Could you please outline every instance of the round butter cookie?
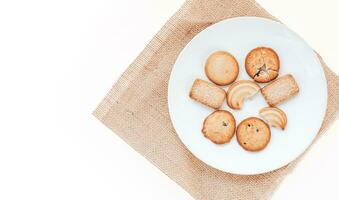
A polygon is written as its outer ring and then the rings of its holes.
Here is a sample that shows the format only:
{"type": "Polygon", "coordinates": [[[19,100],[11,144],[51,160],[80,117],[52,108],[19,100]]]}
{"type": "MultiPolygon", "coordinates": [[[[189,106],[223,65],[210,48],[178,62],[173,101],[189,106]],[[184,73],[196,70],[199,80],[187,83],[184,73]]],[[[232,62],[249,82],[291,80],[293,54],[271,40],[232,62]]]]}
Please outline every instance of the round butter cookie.
{"type": "Polygon", "coordinates": [[[223,51],[217,51],[210,55],[207,60],[205,66],[205,73],[209,80],[218,85],[223,86],[230,84],[235,81],[239,73],[239,66],[237,61],[234,56],[227,52],[223,51]]]}
{"type": "Polygon", "coordinates": [[[268,144],[270,140],[271,134],[271,132],[269,126],[262,120],[258,118],[254,117],[249,117],[241,122],[238,126],[236,132],[237,140],[240,145],[246,150],[249,151],[259,151],[265,148],[268,144]]]}
{"type": "Polygon", "coordinates": [[[257,82],[262,83],[266,83],[270,81],[275,79],[278,76],[280,67],[280,62],[279,58],[277,54],[273,49],[265,47],[258,47],[249,52],[246,58],[245,63],[245,68],[248,75],[257,82]]]}
{"type": "Polygon", "coordinates": [[[218,110],[207,116],[207,117],[204,121],[203,125],[202,132],[206,138],[207,138],[216,144],[223,144],[229,142],[233,136],[235,132],[236,127],[236,123],[234,118],[232,114],[230,112],[223,110],[218,110]]]}

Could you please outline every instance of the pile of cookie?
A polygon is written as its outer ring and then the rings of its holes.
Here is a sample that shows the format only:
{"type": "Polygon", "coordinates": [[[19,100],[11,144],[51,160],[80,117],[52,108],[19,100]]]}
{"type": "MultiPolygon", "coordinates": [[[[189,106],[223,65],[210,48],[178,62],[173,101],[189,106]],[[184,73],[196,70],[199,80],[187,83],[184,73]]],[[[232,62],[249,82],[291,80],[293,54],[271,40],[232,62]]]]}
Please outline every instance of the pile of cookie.
{"type": "Polygon", "coordinates": [[[227,51],[219,51],[215,52],[209,56],[205,64],[205,73],[210,82],[199,79],[195,80],[189,94],[190,98],[216,110],[205,118],[203,125],[202,132],[206,138],[217,144],[224,144],[230,142],[235,133],[239,144],[246,150],[251,151],[259,151],[265,148],[269,143],[271,136],[270,126],[284,130],[287,124],[287,119],[286,115],[277,105],[294,96],[299,92],[298,86],[293,76],[289,74],[279,77],[280,62],[278,54],[272,49],[267,47],[259,47],[250,51],[247,55],[245,62],[245,67],[247,74],[254,80],[240,80],[236,81],[239,73],[239,65],[235,57],[227,51]],[[245,100],[250,98],[258,93],[261,93],[265,99],[269,106],[259,110],[260,116],[262,116],[263,120],[257,117],[250,117],[243,120],[236,127],[236,121],[233,115],[230,111],[220,110],[225,100],[230,108],[236,110],[240,110],[245,100]],[[226,91],[219,86],[226,86],[230,85],[226,91]],[[267,83],[261,89],[259,84],[267,83]]]}

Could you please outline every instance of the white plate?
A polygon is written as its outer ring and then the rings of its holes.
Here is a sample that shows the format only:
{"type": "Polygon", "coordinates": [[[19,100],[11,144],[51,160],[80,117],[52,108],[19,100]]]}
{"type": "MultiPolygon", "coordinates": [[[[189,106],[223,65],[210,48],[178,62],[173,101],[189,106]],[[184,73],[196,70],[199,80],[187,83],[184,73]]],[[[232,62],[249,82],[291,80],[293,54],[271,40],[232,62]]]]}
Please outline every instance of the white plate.
{"type": "MultiPolygon", "coordinates": [[[[313,50],[296,34],[280,23],[263,18],[251,17],[240,17],[222,21],[207,28],[193,38],[181,52],[173,68],[169,82],[168,97],[169,111],[173,125],[178,135],[187,148],[200,160],[213,167],[226,172],[246,175],[264,173],[280,168],[291,162],[304,152],[316,136],[324,117],[327,105],[327,86],[325,76],[319,60],[313,50]],[[247,54],[250,50],[259,46],[272,47],[278,54],[281,61],[280,76],[289,73],[295,77],[300,89],[300,94],[278,106],[287,113],[288,123],[285,131],[280,131],[271,127],[271,141],[265,149],[259,152],[253,153],[244,150],[237,142],[235,135],[230,142],[223,145],[216,145],[204,137],[201,131],[203,121],[213,110],[190,99],[188,95],[193,82],[197,78],[208,80],[204,72],[204,64],[207,57],[212,53],[218,50],[228,51],[236,57],[240,66],[240,72],[237,80],[250,79],[244,68],[244,61],[247,54]]],[[[232,112],[238,124],[244,119],[251,116],[258,116],[259,109],[268,106],[259,92],[255,97],[245,102],[244,107],[239,111],[235,111],[229,108],[225,102],[222,108],[232,112]]]]}

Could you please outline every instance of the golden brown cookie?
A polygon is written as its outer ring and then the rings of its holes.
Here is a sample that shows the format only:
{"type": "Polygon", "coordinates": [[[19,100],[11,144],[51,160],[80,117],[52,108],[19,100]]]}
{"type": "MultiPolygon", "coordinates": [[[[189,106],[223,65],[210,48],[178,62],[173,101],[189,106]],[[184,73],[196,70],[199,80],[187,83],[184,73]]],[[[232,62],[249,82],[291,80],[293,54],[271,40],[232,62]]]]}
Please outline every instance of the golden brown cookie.
{"type": "Polygon", "coordinates": [[[227,92],[227,104],[233,109],[239,110],[242,107],[244,100],[250,98],[260,91],[260,86],[256,83],[254,81],[246,80],[240,80],[238,81],[237,81],[230,86],[227,92]]]}
{"type": "Polygon", "coordinates": [[[210,55],[207,60],[205,66],[205,73],[209,80],[218,85],[223,86],[230,84],[235,81],[239,73],[239,66],[237,61],[234,56],[227,52],[223,51],[217,51],[210,55]]]}
{"type": "Polygon", "coordinates": [[[299,92],[299,88],[297,83],[292,75],[288,74],[283,76],[282,76],[270,83],[261,89],[261,91],[266,101],[269,105],[273,107],[290,98],[294,96],[299,92]]]}
{"type": "Polygon", "coordinates": [[[254,49],[250,52],[248,54],[245,61],[245,67],[247,72],[249,76],[257,82],[262,83],[266,83],[270,81],[275,79],[278,76],[280,67],[280,63],[279,58],[277,54],[273,49],[265,47],[259,47],[254,49]]]}
{"type": "Polygon", "coordinates": [[[194,99],[194,100],[206,105],[212,108],[217,109],[222,106],[222,105],[225,100],[226,96],[226,92],[221,88],[220,88],[212,83],[200,79],[196,79],[193,84],[189,94],[190,98],[194,99]]]}
{"type": "Polygon", "coordinates": [[[209,139],[216,144],[223,144],[229,142],[233,136],[235,132],[236,127],[236,123],[234,118],[232,114],[230,112],[223,110],[218,110],[209,115],[204,121],[202,131],[205,137],[209,139]]]}
{"type": "Polygon", "coordinates": [[[270,140],[271,134],[271,132],[269,126],[262,120],[258,118],[254,117],[251,117],[244,120],[238,125],[236,133],[237,135],[237,140],[238,142],[245,150],[250,151],[259,151],[265,148],[268,144],[270,140]]]}
{"type": "Polygon", "coordinates": [[[267,107],[260,109],[259,113],[270,126],[281,129],[283,131],[286,126],[287,122],[287,118],[285,112],[280,109],[276,107],[267,107]]]}

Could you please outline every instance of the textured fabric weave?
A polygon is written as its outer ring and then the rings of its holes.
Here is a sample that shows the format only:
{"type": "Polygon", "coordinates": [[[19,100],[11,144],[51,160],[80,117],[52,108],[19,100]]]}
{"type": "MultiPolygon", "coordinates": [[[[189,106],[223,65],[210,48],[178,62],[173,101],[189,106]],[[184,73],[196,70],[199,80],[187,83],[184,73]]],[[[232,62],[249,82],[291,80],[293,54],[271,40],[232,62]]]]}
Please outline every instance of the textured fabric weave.
{"type": "MultiPolygon", "coordinates": [[[[255,16],[276,19],[259,6],[254,0],[189,0],[177,11],[155,36],[141,53],[123,74],[94,112],[95,116],[103,123],[117,134],[127,143],[156,166],[168,176],[187,191],[196,199],[200,200],[243,199],[268,199],[287,173],[291,171],[300,158],[288,165],[278,170],[260,175],[246,176],[235,175],[219,171],[206,165],[192,155],[180,141],[171,123],[167,105],[167,87],[171,70],[179,53],[194,36],[207,27],[224,19],[241,16],[255,16]]],[[[339,78],[328,69],[324,62],[322,62],[328,83],[328,104],[327,113],[319,133],[321,133],[337,118],[338,110],[339,78]]]]}

